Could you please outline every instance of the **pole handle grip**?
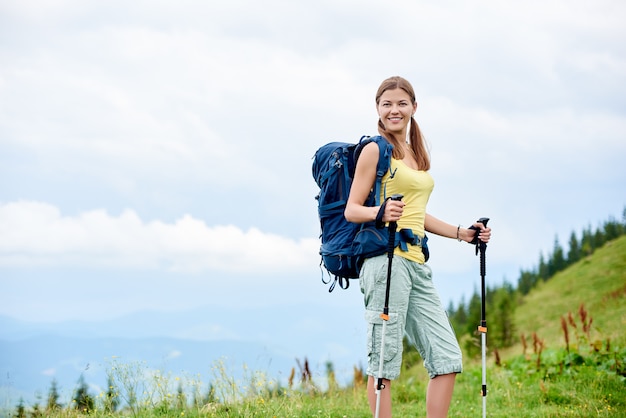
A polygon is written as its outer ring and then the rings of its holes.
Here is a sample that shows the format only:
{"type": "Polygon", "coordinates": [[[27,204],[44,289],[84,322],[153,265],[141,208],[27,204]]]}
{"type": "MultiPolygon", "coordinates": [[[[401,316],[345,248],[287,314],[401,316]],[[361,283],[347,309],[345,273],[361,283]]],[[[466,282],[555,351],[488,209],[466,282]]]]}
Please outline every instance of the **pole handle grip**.
{"type": "MultiPolygon", "coordinates": [[[[491,218],[481,217],[475,222],[480,223],[481,223],[486,227],[488,222],[490,219],[491,218]]],[[[476,227],[472,225],[468,229],[477,231],[477,229],[476,227]]],[[[477,238],[475,236],[475,239],[471,242],[469,243],[474,244],[477,238]]]]}
{"type": "MultiPolygon", "coordinates": [[[[486,244],[479,240],[478,237],[478,230],[475,226],[471,225],[468,229],[476,231],[473,240],[468,243],[476,245],[476,254],[478,254],[479,246],[483,248],[484,249],[486,249],[486,244]]],[[[483,217],[482,217],[477,220],[477,222],[482,224],[486,227],[489,220],[489,218],[483,217]]]]}

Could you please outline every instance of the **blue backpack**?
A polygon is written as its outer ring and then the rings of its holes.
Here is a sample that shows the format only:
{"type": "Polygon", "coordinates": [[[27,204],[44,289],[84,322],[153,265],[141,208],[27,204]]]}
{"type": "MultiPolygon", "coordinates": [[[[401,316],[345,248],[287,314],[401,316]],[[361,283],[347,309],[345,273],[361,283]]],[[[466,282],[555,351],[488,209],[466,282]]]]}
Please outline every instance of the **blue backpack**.
{"type": "Polygon", "coordinates": [[[327,285],[335,278],[328,291],[333,291],[338,281],[341,288],[348,289],[349,279],[358,278],[361,265],[365,258],[385,253],[388,241],[388,233],[381,222],[371,222],[360,224],[348,222],[343,216],[350,190],[358,157],[364,146],[371,142],[377,142],[380,151],[374,187],[365,203],[368,207],[379,205],[382,178],[389,169],[393,146],[381,136],[369,137],[364,135],[357,144],[338,142],[331,142],[319,148],[315,154],[312,169],[313,178],[321,190],[316,197],[318,204],[318,212],[321,228],[321,245],[320,249],[321,261],[330,276],[326,281],[322,270],[322,281],[327,285]]]}

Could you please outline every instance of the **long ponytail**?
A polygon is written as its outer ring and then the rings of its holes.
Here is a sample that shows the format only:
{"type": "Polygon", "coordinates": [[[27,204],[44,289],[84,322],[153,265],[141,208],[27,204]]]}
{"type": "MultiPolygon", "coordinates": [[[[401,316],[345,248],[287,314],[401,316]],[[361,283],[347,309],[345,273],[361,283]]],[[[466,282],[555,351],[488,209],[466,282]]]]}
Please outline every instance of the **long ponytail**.
{"type": "Polygon", "coordinates": [[[410,145],[416,157],[417,163],[420,170],[427,171],[430,169],[430,158],[425,142],[418,124],[416,120],[412,116],[410,124],[411,124],[409,136],[410,140],[410,145]]]}

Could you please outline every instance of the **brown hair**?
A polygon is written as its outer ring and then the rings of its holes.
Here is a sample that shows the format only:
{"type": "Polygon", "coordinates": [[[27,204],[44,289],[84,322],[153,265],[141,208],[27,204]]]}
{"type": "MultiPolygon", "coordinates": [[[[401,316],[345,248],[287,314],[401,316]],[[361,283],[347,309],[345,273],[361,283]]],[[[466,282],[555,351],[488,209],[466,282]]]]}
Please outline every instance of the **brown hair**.
{"type": "MultiPolygon", "coordinates": [[[[415,119],[411,116],[410,127],[410,145],[415,155],[419,169],[426,171],[430,169],[430,160],[421,131],[415,119]]],[[[378,105],[381,97],[384,92],[388,90],[401,89],[405,91],[411,99],[413,105],[417,102],[412,85],[405,79],[398,76],[394,76],[383,81],[376,94],[376,104],[378,105]]],[[[379,134],[387,139],[394,147],[392,156],[396,159],[400,159],[404,158],[404,148],[402,145],[404,138],[397,139],[391,132],[387,132],[380,118],[378,124],[378,130],[379,134]]]]}

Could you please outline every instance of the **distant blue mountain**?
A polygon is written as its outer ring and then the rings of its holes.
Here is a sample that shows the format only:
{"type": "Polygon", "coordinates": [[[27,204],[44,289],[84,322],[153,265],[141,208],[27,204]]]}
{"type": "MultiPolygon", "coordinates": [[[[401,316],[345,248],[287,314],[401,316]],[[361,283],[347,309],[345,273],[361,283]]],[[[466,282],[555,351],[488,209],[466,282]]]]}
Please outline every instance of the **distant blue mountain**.
{"type": "Polygon", "coordinates": [[[55,323],[34,323],[0,316],[0,410],[14,407],[22,397],[29,406],[36,402],[45,404],[52,379],[56,379],[62,395],[62,402],[69,402],[80,376],[91,386],[93,394],[104,391],[107,383],[106,372],[113,363],[135,365],[180,377],[193,375],[198,376],[208,385],[217,361],[222,361],[234,378],[245,370],[262,372],[275,379],[286,381],[292,367],[297,367],[296,359],[308,358],[315,376],[323,378],[327,360],[332,362],[340,382],[348,383],[352,376],[353,366],[364,362],[364,323],[361,309],[339,305],[334,307],[298,307],[278,309],[217,309],[208,307],[177,313],[141,312],[106,321],[70,321],[55,323]]]}
{"type": "Polygon", "coordinates": [[[217,361],[222,361],[234,378],[241,374],[244,364],[251,370],[261,371],[277,378],[289,372],[294,363],[293,359],[274,353],[261,344],[239,341],[195,341],[166,338],[123,339],[117,338],[79,338],[52,336],[40,336],[17,341],[0,341],[0,366],[2,377],[3,396],[10,398],[9,402],[16,405],[20,397],[29,403],[36,402],[45,403],[52,379],[57,379],[63,403],[69,402],[81,375],[90,386],[94,395],[106,391],[107,373],[114,364],[131,369],[157,370],[161,374],[181,377],[201,376],[206,385],[215,377],[212,371],[217,361]]]}

